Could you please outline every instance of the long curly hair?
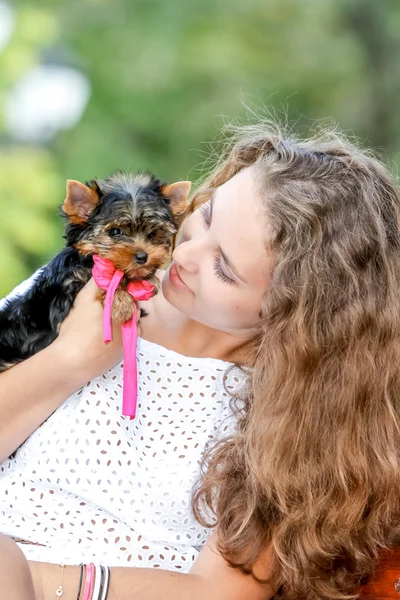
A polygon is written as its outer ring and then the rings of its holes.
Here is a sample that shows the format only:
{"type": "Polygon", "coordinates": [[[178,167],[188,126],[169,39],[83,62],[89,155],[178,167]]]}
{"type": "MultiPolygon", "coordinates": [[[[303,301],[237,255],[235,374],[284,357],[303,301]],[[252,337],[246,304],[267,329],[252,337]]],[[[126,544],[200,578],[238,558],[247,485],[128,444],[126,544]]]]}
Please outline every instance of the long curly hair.
{"type": "Polygon", "coordinates": [[[305,141],[264,123],[237,128],[224,158],[194,196],[190,211],[200,204],[204,190],[220,186],[242,169],[253,165],[270,229],[268,243],[275,259],[272,277],[263,301],[260,329],[254,339],[248,390],[241,403],[235,434],[212,445],[205,453],[200,478],[192,493],[192,509],[202,525],[218,528],[219,550],[230,565],[253,577],[255,562],[265,548],[272,548],[271,585],[277,590],[275,598],[318,600],[357,598],[358,585],[364,583],[375,569],[382,551],[399,539],[400,521],[400,196],[394,180],[382,162],[336,132],[320,132],[305,141]]]}

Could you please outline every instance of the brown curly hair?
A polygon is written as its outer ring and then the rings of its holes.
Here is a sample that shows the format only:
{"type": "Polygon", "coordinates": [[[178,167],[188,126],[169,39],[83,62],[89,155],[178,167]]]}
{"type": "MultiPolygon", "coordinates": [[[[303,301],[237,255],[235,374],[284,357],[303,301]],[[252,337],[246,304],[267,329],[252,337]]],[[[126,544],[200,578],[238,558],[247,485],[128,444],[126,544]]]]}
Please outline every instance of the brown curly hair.
{"type": "Polygon", "coordinates": [[[205,526],[218,528],[219,550],[231,566],[251,574],[257,558],[267,546],[273,550],[271,583],[279,598],[317,600],[357,598],[357,588],[373,571],[383,550],[400,536],[400,199],[397,185],[382,162],[335,132],[321,132],[306,141],[281,132],[278,127],[263,123],[236,128],[229,151],[192,200],[191,211],[200,203],[203,190],[221,185],[245,167],[255,166],[259,190],[273,234],[269,242],[275,257],[272,279],[262,304],[262,327],[255,337],[248,391],[240,410],[236,434],[214,444],[205,452],[201,478],[193,490],[192,505],[195,516],[205,526]]]}

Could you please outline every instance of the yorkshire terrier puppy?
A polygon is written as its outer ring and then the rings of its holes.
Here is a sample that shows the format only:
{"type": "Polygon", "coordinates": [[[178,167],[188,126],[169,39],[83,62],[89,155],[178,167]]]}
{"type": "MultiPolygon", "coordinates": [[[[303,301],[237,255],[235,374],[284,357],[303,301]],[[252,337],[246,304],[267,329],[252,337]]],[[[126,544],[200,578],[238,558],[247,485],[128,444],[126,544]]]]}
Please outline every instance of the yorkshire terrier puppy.
{"type": "MultiPolygon", "coordinates": [[[[43,268],[31,287],[23,294],[8,300],[0,311],[0,372],[5,370],[22,361],[49,345],[57,336],[61,324],[68,314],[78,293],[91,277],[93,264],[93,253],[112,261],[115,267],[123,271],[125,275],[114,297],[113,318],[121,323],[131,319],[133,312],[133,299],[124,289],[129,281],[146,279],[157,287],[156,271],[166,262],[175,236],[185,212],[191,182],[179,182],[167,185],[151,174],[145,173],[132,175],[119,172],[104,180],[93,180],[85,185],[76,181],[68,181],[66,198],[62,207],[62,213],[66,220],[66,247],[43,268]]],[[[98,298],[104,300],[105,292],[99,289],[98,298]]]]}

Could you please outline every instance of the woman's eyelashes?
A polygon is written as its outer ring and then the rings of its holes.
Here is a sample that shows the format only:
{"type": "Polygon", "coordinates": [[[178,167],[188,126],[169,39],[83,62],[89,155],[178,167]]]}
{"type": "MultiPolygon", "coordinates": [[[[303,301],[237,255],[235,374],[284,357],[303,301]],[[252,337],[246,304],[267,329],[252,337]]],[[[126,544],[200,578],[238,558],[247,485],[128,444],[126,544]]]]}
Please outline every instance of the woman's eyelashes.
{"type": "Polygon", "coordinates": [[[236,283],[231,279],[222,271],[219,259],[216,255],[213,258],[213,267],[214,271],[219,279],[225,283],[236,283]]]}
{"type": "MultiPolygon", "coordinates": [[[[220,259],[218,256],[213,256],[213,269],[219,279],[225,283],[229,283],[232,284],[236,282],[229,277],[224,272],[221,268],[220,259]]],[[[206,225],[210,227],[211,221],[211,212],[210,201],[200,206],[200,212],[203,220],[206,225]]]]}
{"type": "Polygon", "coordinates": [[[207,202],[201,205],[199,209],[204,222],[208,227],[211,223],[211,210],[210,201],[207,202]]]}

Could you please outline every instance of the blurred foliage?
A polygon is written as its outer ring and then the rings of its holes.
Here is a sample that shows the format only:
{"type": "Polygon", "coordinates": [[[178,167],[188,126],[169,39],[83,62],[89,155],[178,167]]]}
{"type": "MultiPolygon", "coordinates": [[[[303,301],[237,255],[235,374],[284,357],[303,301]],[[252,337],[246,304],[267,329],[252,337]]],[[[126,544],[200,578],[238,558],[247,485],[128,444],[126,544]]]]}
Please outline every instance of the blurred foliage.
{"type": "Polygon", "coordinates": [[[398,67],[400,48],[400,3],[393,0],[202,0],[13,0],[17,23],[11,39],[0,55],[0,297],[62,247],[62,225],[57,207],[62,203],[66,178],[84,180],[104,176],[117,168],[130,170],[149,169],[168,180],[196,178],[207,150],[207,142],[214,138],[223,120],[245,114],[245,103],[257,110],[265,108],[284,114],[302,132],[313,120],[331,117],[343,130],[353,132],[368,144],[387,154],[394,164],[399,161],[400,121],[397,117],[400,82],[398,67]],[[20,144],[6,132],[3,109],[9,92],[25,72],[39,64],[66,65],[84,72],[91,84],[92,95],[81,121],[72,129],[62,132],[44,145],[20,144]]]}

